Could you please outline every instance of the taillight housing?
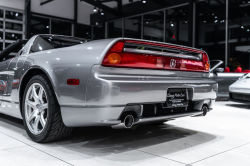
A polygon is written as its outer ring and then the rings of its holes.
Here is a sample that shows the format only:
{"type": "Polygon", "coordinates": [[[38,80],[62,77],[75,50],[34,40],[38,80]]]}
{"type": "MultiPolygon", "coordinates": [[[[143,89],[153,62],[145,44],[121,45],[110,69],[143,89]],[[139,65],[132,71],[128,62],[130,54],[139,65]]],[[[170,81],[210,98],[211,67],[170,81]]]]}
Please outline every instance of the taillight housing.
{"type": "Polygon", "coordinates": [[[109,67],[123,67],[134,68],[157,69],[164,69],[177,70],[194,71],[209,72],[210,66],[208,56],[204,51],[199,50],[185,47],[166,44],[157,43],[141,41],[133,40],[119,40],[112,46],[106,54],[101,65],[109,67]],[[152,48],[164,49],[171,50],[177,51],[176,50],[200,55],[200,59],[192,59],[186,58],[192,56],[187,56],[183,54],[178,54],[178,56],[172,53],[164,52],[143,50],[147,47],[152,48]],[[138,46],[134,51],[124,49],[126,44],[138,46]]]}

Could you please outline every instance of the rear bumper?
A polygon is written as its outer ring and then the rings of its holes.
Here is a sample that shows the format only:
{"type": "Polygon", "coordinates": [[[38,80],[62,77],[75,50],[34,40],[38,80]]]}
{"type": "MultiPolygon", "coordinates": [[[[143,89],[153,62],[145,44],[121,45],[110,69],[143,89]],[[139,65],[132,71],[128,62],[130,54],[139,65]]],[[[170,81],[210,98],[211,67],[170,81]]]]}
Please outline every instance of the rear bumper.
{"type": "Polygon", "coordinates": [[[69,107],[61,106],[61,109],[63,121],[66,126],[71,127],[95,126],[113,126],[121,124],[122,122],[121,116],[127,111],[132,110],[130,107],[138,107],[138,110],[134,109],[133,110],[136,110],[136,119],[135,124],[139,124],[148,123],[167,120],[172,119],[180,118],[180,117],[200,115],[202,114],[201,107],[205,104],[209,108],[209,112],[212,108],[215,100],[204,100],[193,102],[197,104],[193,106],[189,110],[177,111],[172,113],[168,111],[162,112],[162,110],[157,110],[161,113],[154,114],[155,109],[151,109],[151,114],[145,113],[147,110],[143,109],[143,105],[116,106],[102,106],[94,107],[96,106],[80,107],[69,107]]]}
{"type": "Polygon", "coordinates": [[[201,113],[201,107],[205,104],[211,110],[216,97],[218,86],[216,82],[207,78],[198,77],[196,76],[202,73],[168,71],[142,70],[111,68],[107,68],[96,65],[92,69],[87,88],[86,100],[87,106],[73,106],[61,105],[62,117],[66,126],[76,127],[85,126],[113,126],[121,123],[120,117],[124,111],[126,111],[128,107],[135,106],[137,107],[136,115],[137,119],[136,123],[154,122],[155,121],[171,119],[186,116],[193,116],[201,113]],[[167,91],[170,88],[184,88],[188,90],[188,100],[192,103],[196,103],[188,112],[182,111],[175,114],[168,113],[168,110],[163,110],[164,114],[157,114],[148,117],[143,116],[143,105],[160,105],[166,103],[167,91]],[[187,73],[192,76],[187,77],[187,73]],[[138,71],[141,75],[137,74],[138,71]]]}

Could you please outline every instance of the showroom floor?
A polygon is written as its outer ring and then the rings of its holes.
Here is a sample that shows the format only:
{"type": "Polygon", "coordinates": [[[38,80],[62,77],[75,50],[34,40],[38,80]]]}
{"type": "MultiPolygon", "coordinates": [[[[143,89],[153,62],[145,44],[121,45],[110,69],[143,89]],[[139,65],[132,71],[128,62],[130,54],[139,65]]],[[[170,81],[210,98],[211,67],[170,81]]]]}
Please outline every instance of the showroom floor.
{"type": "Polygon", "coordinates": [[[166,123],[163,125],[149,125],[138,127],[132,130],[114,130],[107,128],[98,127],[92,128],[79,128],[74,131],[72,136],[68,140],[45,144],[38,144],[31,141],[28,137],[20,120],[0,114],[0,166],[9,166],[16,165],[20,166],[39,165],[57,166],[70,165],[89,165],[93,166],[100,165],[124,165],[128,166],[133,165],[145,165],[190,166],[199,166],[203,165],[210,166],[220,166],[224,165],[229,166],[250,166],[250,109],[247,105],[230,102],[217,102],[213,111],[209,113],[206,117],[193,117],[183,118],[166,123]]]}

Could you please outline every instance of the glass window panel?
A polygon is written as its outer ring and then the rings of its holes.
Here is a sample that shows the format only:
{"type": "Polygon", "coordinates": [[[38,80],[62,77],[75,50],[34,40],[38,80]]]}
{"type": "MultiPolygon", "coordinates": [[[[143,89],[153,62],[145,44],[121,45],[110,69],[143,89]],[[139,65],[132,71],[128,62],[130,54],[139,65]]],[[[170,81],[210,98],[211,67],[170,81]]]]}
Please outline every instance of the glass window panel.
{"type": "Polygon", "coordinates": [[[182,6],[184,7],[180,7],[172,9],[166,10],[166,42],[171,43],[183,45],[188,45],[188,6],[182,6]]]}
{"type": "Polygon", "coordinates": [[[163,42],[164,34],[164,11],[161,11],[157,12],[144,15],[143,20],[144,25],[144,29],[143,34],[144,32],[143,38],[149,40],[159,41],[163,42]]]}
{"type": "Polygon", "coordinates": [[[23,21],[23,14],[18,12],[8,11],[6,9],[6,19],[10,19],[14,20],[23,21]]]}
{"type": "Polygon", "coordinates": [[[124,33],[124,37],[135,38],[136,38],[140,39],[141,37],[141,25],[142,21],[141,20],[141,16],[136,17],[130,18],[125,19],[125,26],[124,33]]]}
{"type": "Polygon", "coordinates": [[[3,10],[0,9],[0,18],[3,18],[3,10]]]}
{"type": "Polygon", "coordinates": [[[22,31],[23,29],[23,24],[14,23],[10,22],[5,22],[5,29],[13,30],[22,31]]]}
{"type": "Polygon", "coordinates": [[[3,21],[0,21],[0,29],[3,29],[3,21]]]}
{"type": "Polygon", "coordinates": [[[49,32],[50,20],[47,18],[45,18],[33,16],[31,18],[31,36],[38,34],[49,34],[49,32]]]}
{"type": "Polygon", "coordinates": [[[3,32],[0,32],[0,40],[4,39],[3,38],[3,32]]]}
{"type": "Polygon", "coordinates": [[[0,42],[0,53],[3,49],[3,44],[4,43],[0,42]]]}
{"type": "Polygon", "coordinates": [[[83,25],[78,24],[77,27],[77,37],[79,37],[89,40],[91,39],[91,26],[83,25]]]}
{"type": "Polygon", "coordinates": [[[13,33],[9,32],[5,32],[5,39],[8,40],[13,40],[22,39],[22,34],[13,33]]]}
{"type": "Polygon", "coordinates": [[[229,34],[228,57],[228,67],[230,67],[231,71],[235,71],[237,67],[241,67],[244,70],[250,69],[250,13],[248,1],[238,0],[231,0],[233,1],[229,1],[229,25],[228,30],[229,34]]]}
{"type": "Polygon", "coordinates": [[[99,24],[94,26],[93,29],[93,39],[95,40],[100,39],[104,39],[105,37],[105,29],[103,25],[104,24],[99,23],[99,24]]]}
{"type": "Polygon", "coordinates": [[[120,21],[116,21],[108,23],[108,38],[111,38],[122,37],[122,20],[118,20],[120,21]]]}
{"type": "Polygon", "coordinates": [[[208,2],[201,2],[197,3],[197,25],[196,30],[197,36],[196,41],[197,39],[197,43],[196,47],[205,51],[208,53],[210,60],[220,60],[224,61],[225,59],[225,5],[223,5],[224,1],[215,0],[211,0],[208,2]],[[217,3],[220,2],[222,3],[217,3]]]}
{"type": "Polygon", "coordinates": [[[52,25],[51,29],[52,27],[51,32],[53,34],[57,34],[71,36],[72,34],[72,24],[71,22],[67,22],[58,20],[52,20],[52,25]]]}
{"type": "Polygon", "coordinates": [[[13,43],[5,43],[5,48],[12,44],[13,43]]]}

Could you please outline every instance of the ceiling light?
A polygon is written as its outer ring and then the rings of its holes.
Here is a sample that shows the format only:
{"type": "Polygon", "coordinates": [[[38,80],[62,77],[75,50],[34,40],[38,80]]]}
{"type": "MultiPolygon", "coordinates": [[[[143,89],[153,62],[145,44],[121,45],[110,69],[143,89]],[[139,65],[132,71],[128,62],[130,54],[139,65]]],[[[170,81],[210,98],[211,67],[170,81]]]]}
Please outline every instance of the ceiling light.
{"type": "Polygon", "coordinates": [[[93,12],[97,12],[97,8],[95,7],[94,6],[93,12]]]}
{"type": "Polygon", "coordinates": [[[216,23],[219,21],[217,20],[213,21],[216,23]]]}
{"type": "Polygon", "coordinates": [[[146,3],[146,0],[142,0],[142,3],[146,3]]]}
{"type": "Polygon", "coordinates": [[[102,10],[100,14],[103,15],[104,15],[104,12],[102,10]]]}
{"type": "Polygon", "coordinates": [[[171,24],[172,28],[174,25],[172,22],[171,24]]]}
{"type": "Polygon", "coordinates": [[[242,29],[244,29],[244,26],[241,26],[242,29]]]}
{"type": "Polygon", "coordinates": [[[249,29],[246,30],[249,31],[249,29]]]}
{"type": "Polygon", "coordinates": [[[15,16],[18,17],[19,14],[17,12],[15,16]]]}

